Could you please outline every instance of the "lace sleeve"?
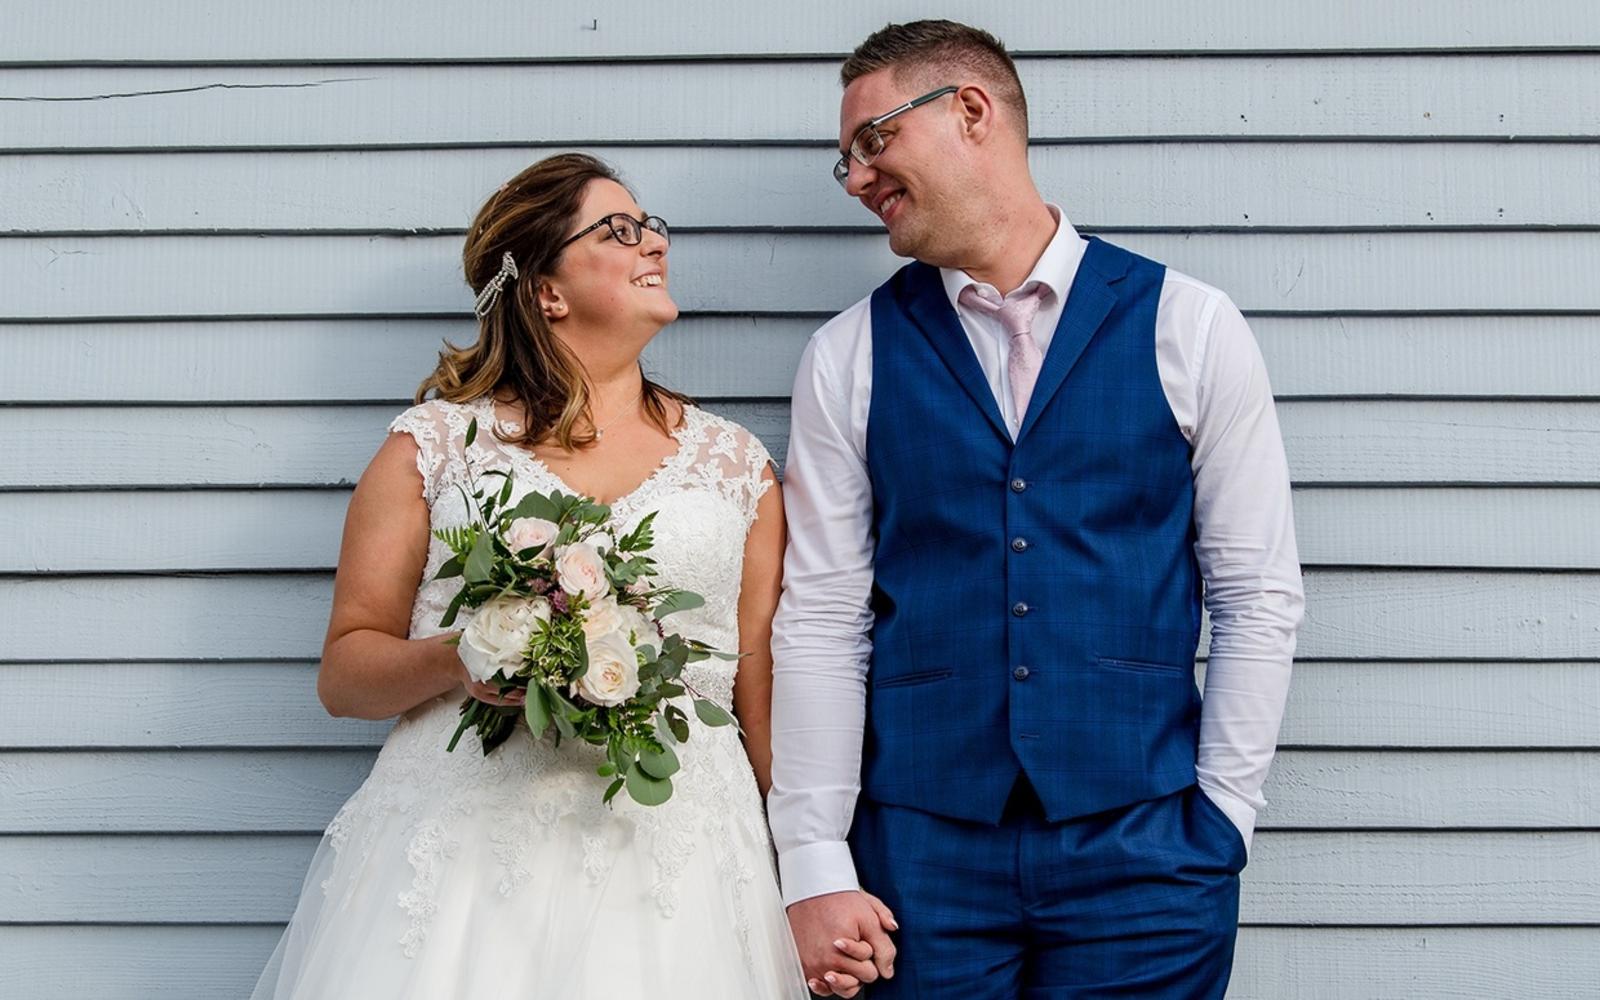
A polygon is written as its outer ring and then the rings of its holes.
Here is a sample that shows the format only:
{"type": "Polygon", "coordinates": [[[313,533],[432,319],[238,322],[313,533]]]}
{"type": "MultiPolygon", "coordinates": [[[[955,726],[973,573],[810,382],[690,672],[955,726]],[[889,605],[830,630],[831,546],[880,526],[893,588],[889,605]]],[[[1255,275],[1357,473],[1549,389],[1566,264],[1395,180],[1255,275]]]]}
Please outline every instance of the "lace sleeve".
{"type": "Polygon", "coordinates": [[[746,514],[747,524],[754,522],[760,501],[768,491],[776,485],[776,464],[762,440],[747,431],[744,453],[745,465],[745,494],[741,499],[741,505],[746,514]],[[765,474],[769,470],[773,470],[774,478],[768,479],[765,474]]]}
{"type": "Polygon", "coordinates": [[[417,448],[417,469],[422,478],[424,499],[431,508],[439,492],[450,452],[449,443],[452,431],[441,404],[435,400],[430,400],[405,410],[393,419],[388,428],[391,433],[408,433],[415,441],[417,448]]]}
{"type": "Polygon", "coordinates": [[[714,450],[724,461],[724,492],[743,513],[746,529],[755,521],[760,500],[775,483],[765,477],[764,473],[775,466],[768,450],[760,439],[743,427],[730,422],[718,436],[714,450]]]}

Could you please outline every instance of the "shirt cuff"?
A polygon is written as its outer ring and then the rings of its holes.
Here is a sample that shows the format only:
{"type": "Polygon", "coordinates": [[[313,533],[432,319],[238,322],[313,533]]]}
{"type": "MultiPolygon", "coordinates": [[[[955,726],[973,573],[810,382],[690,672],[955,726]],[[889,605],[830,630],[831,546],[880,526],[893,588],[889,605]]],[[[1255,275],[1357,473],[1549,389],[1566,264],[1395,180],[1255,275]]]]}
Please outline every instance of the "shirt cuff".
{"type": "Polygon", "coordinates": [[[779,871],[784,905],[788,906],[805,899],[836,892],[857,890],[859,886],[849,845],[843,841],[824,841],[799,845],[779,854],[779,871]]]}
{"type": "Polygon", "coordinates": [[[1248,856],[1252,841],[1257,812],[1251,805],[1219,788],[1201,781],[1201,790],[1229,819],[1239,831],[1248,856]]]}

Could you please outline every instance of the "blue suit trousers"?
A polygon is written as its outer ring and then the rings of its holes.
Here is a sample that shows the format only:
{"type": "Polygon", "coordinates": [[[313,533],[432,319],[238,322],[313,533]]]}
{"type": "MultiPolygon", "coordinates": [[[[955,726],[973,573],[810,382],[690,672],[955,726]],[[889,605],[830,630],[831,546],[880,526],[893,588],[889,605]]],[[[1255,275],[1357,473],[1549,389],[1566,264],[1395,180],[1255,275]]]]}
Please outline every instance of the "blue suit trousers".
{"type": "Polygon", "coordinates": [[[1106,997],[1151,1000],[1221,1000],[1231,972],[1238,917],[1239,873],[1246,861],[1244,844],[1236,827],[1197,785],[1164,797],[1058,823],[1048,823],[1024,777],[997,827],[860,800],[850,840],[863,886],[893,908],[900,925],[895,977],[870,986],[870,1000],[1016,998],[1027,1000],[1101,1000],[1106,997]]]}

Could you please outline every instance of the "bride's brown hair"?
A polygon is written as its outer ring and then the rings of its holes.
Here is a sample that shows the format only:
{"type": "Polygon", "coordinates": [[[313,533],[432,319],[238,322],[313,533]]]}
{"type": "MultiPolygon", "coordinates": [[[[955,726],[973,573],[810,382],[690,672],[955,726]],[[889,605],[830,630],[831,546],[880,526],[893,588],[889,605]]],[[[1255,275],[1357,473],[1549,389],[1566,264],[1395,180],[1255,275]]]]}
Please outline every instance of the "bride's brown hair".
{"type": "MultiPolygon", "coordinates": [[[[450,402],[465,402],[487,394],[511,395],[523,409],[522,433],[506,440],[526,447],[549,441],[568,451],[592,444],[597,439],[583,365],[553,332],[537,300],[538,283],[560,265],[563,241],[574,226],[586,187],[595,180],[621,181],[604,162],[585,154],[571,153],[549,157],[525,169],[489,198],[472,222],[463,251],[464,275],[474,292],[484,289],[500,272],[504,254],[511,253],[519,272],[479,320],[477,342],[461,348],[446,341],[435,370],[417,388],[416,403],[432,393],[450,402]]],[[[648,419],[666,434],[682,419],[680,409],[674,422],[669,401],[687,405],[690,399],[645,379],[641,402],[648,419]]]]}

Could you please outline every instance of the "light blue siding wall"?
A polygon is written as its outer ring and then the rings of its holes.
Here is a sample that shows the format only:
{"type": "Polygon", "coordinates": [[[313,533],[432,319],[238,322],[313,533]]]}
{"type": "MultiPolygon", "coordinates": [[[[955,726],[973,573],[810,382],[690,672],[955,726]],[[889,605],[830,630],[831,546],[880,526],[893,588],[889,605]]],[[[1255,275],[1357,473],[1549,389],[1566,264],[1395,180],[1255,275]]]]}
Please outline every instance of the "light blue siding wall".
{"type": "Polygon", "coordinates": [[[241,997],[276,939],[322,825],[362,777],[387,727],[326,718],[312,688],[348,489],[445,337],[470,337],[470,299],[455,265],[464,226],[485,194],[526,163],[558,148],[591,148],[620,166],[650,208],[676,224],[674,293],[685,315],[650,351],[660,376],[752,426],[782,456],[790,374],[811,329],[875,285],[895,264],[865,213],[832,185],[839,57],[886,20],[946,14],[989,26],[1017,50],[1034,111],[1035,174],[1078,223],[1225,288],[1248,313],[1271,369],[1291,464],[1310,604],[1290,706],[1246,885],[1233,998],[1589,997],[1600,974],[1600,429],[1600,15],[1590,2],[1120,4],[827,2],[759,11],[739,3],[454,3],[402,14],[372,0],[343,4],[64,1],[0,8],[0,984],[7,997],[241,997]]]}

